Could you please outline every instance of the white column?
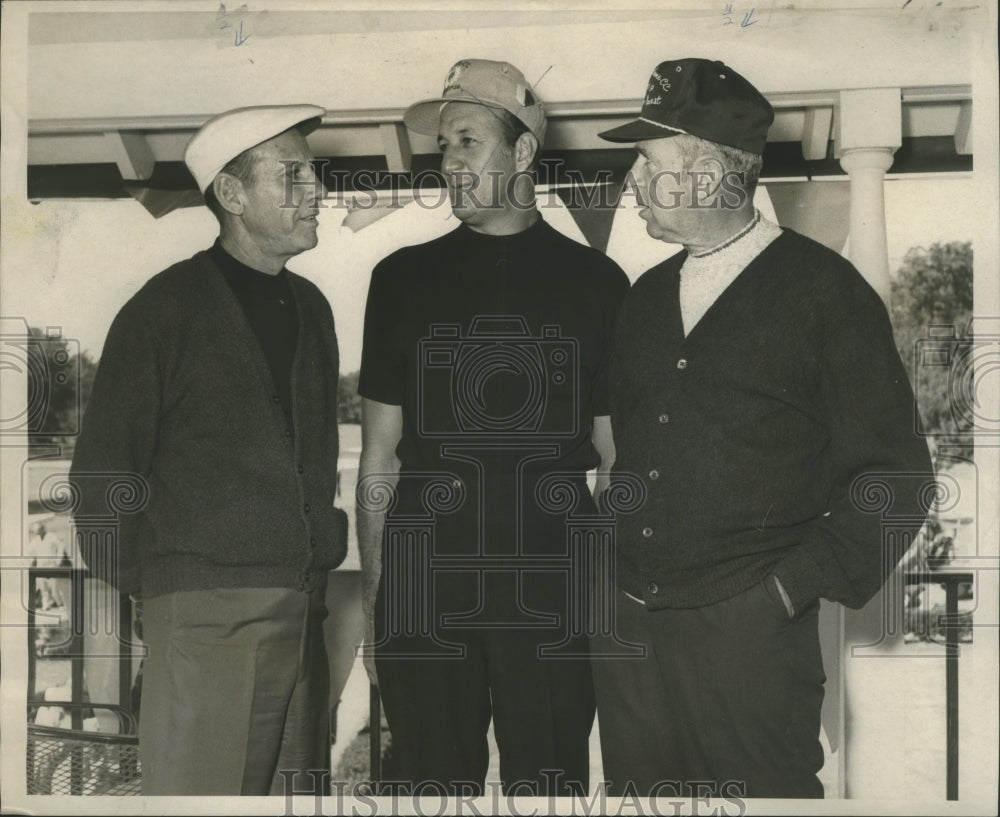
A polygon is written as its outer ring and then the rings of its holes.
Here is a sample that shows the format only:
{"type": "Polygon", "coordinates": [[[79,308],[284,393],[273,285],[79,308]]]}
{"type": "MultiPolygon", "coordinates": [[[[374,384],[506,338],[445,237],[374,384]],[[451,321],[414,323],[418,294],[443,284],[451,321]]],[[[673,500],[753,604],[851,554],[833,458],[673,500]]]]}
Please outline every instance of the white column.
{"type": "Polygon", "coordinates": [[[890,292],[884,199],[884,174],[891,165],[894,152],[901,144],[901,93],[899,88],[846,89],[840,92],[835,111],[835,154],[850,177],[849,251],[851,260],[888,305],[890,292]]]}
{"type": "Polygon", "coordinates": [[[890,290],[884,198],[884,177],[893,160],[893,148],[884,147],[880,148],[858,148],[845,151],[840,158],[841,165],[850,177],[850,205],[849,214],[850,260],[857,267],[888,306],[890,290]]]}
{"type": "MultiPolygon", "coordinates": [[[[903,639],[900,634],[880,640],[884,627],[883,590],[861,610],[842,610],[841,676],[845,710],[853,712],[850,723],[845,722],[840,759],[846,797],[904,797],[907,790],[905,765],[882,763],[885,756],[900,757],[906,747],[904,707],[907,701],[898,689],[898,681],[892,671],[897,663],[892,653],[903,639]]],[[[835,155],[850,178],[849,258],[888,305],[890,292],[884,199],[884,178],[895,151],[901,144],[902,94],[897,87],[841,90],[835,109],[835,155]]]]}

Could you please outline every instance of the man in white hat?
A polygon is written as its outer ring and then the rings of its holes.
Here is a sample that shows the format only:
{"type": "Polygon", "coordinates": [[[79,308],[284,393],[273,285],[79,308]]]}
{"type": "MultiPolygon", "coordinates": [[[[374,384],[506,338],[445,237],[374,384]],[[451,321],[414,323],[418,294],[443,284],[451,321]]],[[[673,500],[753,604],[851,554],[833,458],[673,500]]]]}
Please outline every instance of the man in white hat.
{"type": "Polygon", "coordinates": [[[538,213],[531,171],[544,139],[546,115],[521,71],[507,63],[469,58],[451,68],[441,97],[415,104],[403,114],[409,129],[437,137],[457,228],[441,238],[391,254],[374,269],[368,297],[359,388],[363,401],[363,446],[359,470],[359,538],[363,575],[363,601],[376,656],[368,669],[381,694],[402,779],[417,791],[428,781],[463,793],[482,791],[489,761],[487,730],[493,720],[504,789],[522,795],[563,794],[589,786],[588,742],[595,709],[585,635],[575,614],[585,603],[581,586],[570,580],[571,517],[596,514],[585,473],[611,460],[606,369],[613,319],[629,285],[625,274],[605,256],[556,232],[538,213]],[[374,500],[393,495],[391,511],[374,500]]]}
{"type": "MultiPolygon", "coordinates": [[[[285,269],[286,261],[317,244],[317,213],[323,193],[305,137],[326,111],[310,104],[236,109],[210,119],[190,140],[184,160],[221,227],[216,245],[154,276],[120,311],[109,331],[70,471],[80,497],[75,513],[78,528],[119,510],[115,550],[88,543],[82,548],[90,568],[142,603],[142,637],[147,648],[139,733],[144,795],[260,795],[284,793],[292,774],[328,769],[328,669],[322,630],[326,573],[341,562],[346,552],[346,516],[333,505],[336,484],[338,348],[330,305],[314,285],[285,269]],[[138,487],[129,508],[116,508],[115,482],[124,477],[138,487]]],[[[309,790],[320,775],[295,781],[296,788],[309,790]]]]}

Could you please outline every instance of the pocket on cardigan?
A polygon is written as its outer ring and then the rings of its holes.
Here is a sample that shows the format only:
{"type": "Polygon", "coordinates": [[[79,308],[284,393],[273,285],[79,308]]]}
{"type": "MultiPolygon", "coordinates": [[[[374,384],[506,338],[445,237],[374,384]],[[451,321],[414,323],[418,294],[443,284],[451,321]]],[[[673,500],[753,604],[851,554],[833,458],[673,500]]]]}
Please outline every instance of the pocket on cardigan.
{"type": "Polygon", "coordinates": [[[770,606],[780,615],[781,620],[787,622],[792,620],[794,616],[790,615],[788,608],[778,588],[776,576],[772,574],[765,578],[761,584],[763,584],[764,593],[771,604],[770,606]]]}

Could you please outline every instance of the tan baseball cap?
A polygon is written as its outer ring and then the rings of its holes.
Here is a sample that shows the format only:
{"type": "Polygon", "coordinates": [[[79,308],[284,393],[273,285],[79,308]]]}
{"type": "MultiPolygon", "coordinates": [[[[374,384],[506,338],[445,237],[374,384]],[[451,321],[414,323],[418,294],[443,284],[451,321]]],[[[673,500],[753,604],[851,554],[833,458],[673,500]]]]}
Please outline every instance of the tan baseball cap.
{"type": "Polygon", "coordinates": [[[184,154],[184,161],[202,193],[211,185],[215,177],[230,161],[241,153],[296,126],[306,135],[316,128],[327,111],[321,107],[309,104],[295,104],[276,106],[254,106],[235,109],[217,115],[208,120],[189,141],[184,154]]]}
{"type": "Polygon", "coordinates": [[[437,135],[441,110],[446,102],[462,101],[508,111],[524,124],[536,137],[541,145],[544,141],[546,118],[542,104],[520,70],[506,62],[477,59],[463,59],[449,70],[441,97],[421,101],[409,107],[404,114],[404,124],[414,132],[433,136],[437,135]]]}

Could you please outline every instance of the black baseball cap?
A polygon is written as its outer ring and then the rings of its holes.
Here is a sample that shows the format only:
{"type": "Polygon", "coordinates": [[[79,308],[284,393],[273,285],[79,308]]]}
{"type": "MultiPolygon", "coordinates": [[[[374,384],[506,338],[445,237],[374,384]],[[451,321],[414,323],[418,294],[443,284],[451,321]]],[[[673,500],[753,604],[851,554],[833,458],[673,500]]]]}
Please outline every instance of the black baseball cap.
{"type": "Polygon", "coordinates": [[[601,138],[613,142],[632,142],[687,134],[754,153],[763,154],[768,130],[774,118],[773,109],[765,97],[747,80],[722,62],[696,58],[661,62],[651,74],[640,116],[631,122],[598,134],[601,138]]]}

